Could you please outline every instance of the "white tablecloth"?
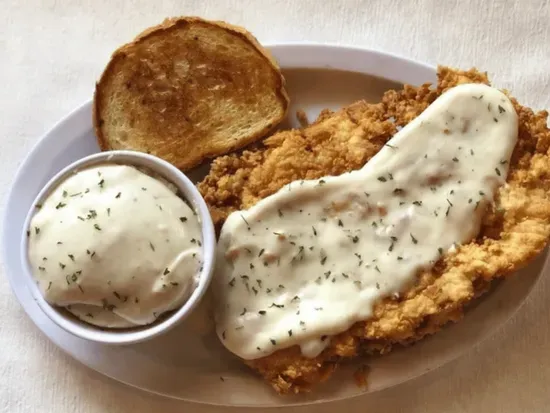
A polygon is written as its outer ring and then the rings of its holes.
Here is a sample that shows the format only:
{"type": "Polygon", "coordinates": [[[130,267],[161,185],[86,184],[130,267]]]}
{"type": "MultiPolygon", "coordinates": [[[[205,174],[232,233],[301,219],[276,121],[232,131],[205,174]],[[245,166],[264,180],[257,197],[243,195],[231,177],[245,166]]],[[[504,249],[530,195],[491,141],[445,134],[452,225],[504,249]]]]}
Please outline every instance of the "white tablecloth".
{"type": "MultiPolygon", "coordinates": [[[[550,108],[550,5],[547,1],[453,0],[410,1],[388,0],[366,1],[344,0],[264,0],[189,0],[136,1],[126,0],[1,0],[0,7],[0,187],[3,209],[6,193],[18,165],[37,139],[59,119],[91,96],[95,81],[113,50],[146,27],[158,23],[166,16],[195,15],[224,20],[246,26],[263,42],[308,41],[349,43],[392,52],[433,64],[442,63],[466,68],[473,66],[489,71],[498,86],[512,89],[516,97],[535,108],[550,108]]],[[[547,411],[550,404],[550,277],[547,273],[517,315],[495,335],[456,361],[426,376],[389,390],[347,401],[309,409],[321,413],[337,410],[383,412],[547,411]]],[[[70,359],[49,342],[28,319],[12,294],[5,277],[0,275],[0,411],[9,413],[46,412],[174,412],[178,411],[217,412],[223,409],[174,402],[147,395],[104,378],[70,359]]],[[[308,408],[290,408],[289,411],[307,412],[308,408]]]]}

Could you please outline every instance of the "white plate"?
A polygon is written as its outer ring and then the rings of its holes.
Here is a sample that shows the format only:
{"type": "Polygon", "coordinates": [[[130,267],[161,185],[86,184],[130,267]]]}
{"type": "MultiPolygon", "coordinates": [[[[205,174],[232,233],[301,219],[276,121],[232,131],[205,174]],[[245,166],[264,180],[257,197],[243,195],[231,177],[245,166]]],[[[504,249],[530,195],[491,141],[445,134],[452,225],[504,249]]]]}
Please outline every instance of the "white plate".
{"type": "MultiPolygon", "coordinates": [[[[4,257],[10,283],[19,301],[33,321],[56,345],[87,366],[116,380],[147,391],[178,399],[220,405],[276,406],[320,402],[351,397],[393,386],[443,365],[480,341],[508,319],[521,305],[541,273],[546,259],[546,253],[519,274],[502,282],[467,312],[464,320],[407,349],[396,350],[388,355],[366,361],[370,367],[368,390],[357,389],[352,378],[353,366],[341,368],[335,377],[310,395],[281,398],[223,348],[213,334],[201,308],[197,310],[190,320],[167,334],[149,342],[125,347],[113,347],[91,343],[72,336],[61,329],[43,314],[32,298],[22,279],[19,248],[25,216],[35,196],[51,176],[76,159],[100,151],[93,136],[91,116],[91,102],[87,102],[64,119],[41,139],[22,164],[7,200],[3,237],[4,257]]],[[[289,119],[286,126],[297,126],[293,114],[297,108],[303,109],[312,117],[324,108],[336,108],[361,98],[377,100],[383,91],[396,85],[389,81],[416,84],[435,81],[435,68],[388,54],[356,48],[308,44],[270,46],[271,50],[285,72],[292,103],[289,119]],[[324,71],[319,69],[336,69],[340,71],[324,71]]]]}

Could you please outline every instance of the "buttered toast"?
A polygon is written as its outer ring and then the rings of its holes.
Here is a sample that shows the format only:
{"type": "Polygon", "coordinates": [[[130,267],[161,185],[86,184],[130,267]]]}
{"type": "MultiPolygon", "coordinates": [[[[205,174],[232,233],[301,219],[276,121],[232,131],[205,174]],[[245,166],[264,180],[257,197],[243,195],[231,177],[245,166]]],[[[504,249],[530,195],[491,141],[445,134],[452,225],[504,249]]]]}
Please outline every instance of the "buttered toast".
{"type": "Polygon", "coordinates": [[[165,159],[181,169],[189,169],[206,159],[232,151],[255,141],[267,134],[285,117],[289,102],[283,77],[276,62],[251,34],[241,28],[221,22],[207,21],[193,16],[166,20],[160,25],[146,30],[133,41],[116,50],[96,86],[93,113],[96,136],[102,150],[127,149],[150,153],[165,159]]]}

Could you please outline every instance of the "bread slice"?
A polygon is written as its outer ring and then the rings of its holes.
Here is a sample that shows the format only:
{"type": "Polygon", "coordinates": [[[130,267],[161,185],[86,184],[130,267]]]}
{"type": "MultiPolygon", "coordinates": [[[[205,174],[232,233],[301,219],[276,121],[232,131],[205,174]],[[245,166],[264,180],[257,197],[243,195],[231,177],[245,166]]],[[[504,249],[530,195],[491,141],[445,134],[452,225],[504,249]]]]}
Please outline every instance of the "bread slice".
{"type": "Polygon", "coordinates": [[[244,29],[221,22],[209,21],[194,17],[168,19],[160,25],[146,30],[133,41],[116,50],[95,87],[93,115],[95,131],[101,150],[126,149],[150,153],[165,159],[181,169],[188,169],[209,158],[224,154],[253,142],[270,132],[285,116],[289,102],[284,79],[276,62],[251,34],[244,29]]]}

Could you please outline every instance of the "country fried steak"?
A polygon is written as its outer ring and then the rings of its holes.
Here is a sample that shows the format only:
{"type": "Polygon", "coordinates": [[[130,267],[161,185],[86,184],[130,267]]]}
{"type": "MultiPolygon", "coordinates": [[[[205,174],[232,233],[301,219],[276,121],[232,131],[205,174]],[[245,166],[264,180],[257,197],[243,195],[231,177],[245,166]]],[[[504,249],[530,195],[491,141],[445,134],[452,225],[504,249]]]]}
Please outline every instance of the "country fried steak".
{"type": "MultiPolygon", "coordinates": [[[[280,350],[268,356],[245,362],[258,372],[281,394],[309,391],[315,385],[327,379],[342,361],[365,354],[385,354],[396,345],[408,345],[436,332],[447,323],[461,318],[466,305],[487,290],[492,280],[507,276],[526,264],[544,249],[550,237],[550,132],[547,126],[547,111],[534,112],[511,98],[519,119],[518,141],[511,160],[507,183],[498,190],[494,205],[485,212],[481,229],[476,239],[457,248],[456,253],[446,255],[430,270],[419,275],[416,285],[398,298],[386,298],[377,304],[370,319],[357,323],[348,330],[333,337],[328,347],[316,358],[304,358],[298,346],[280,350]]],[[[339,174],[361,168],[399,129],[417,116],[446,90],[462,83],[489,83],[487,75],[476,70],[462,71],[439,66],[437,86],[427,84],[417,87],[406,85],[399,91],[386,91],[381,103],[356,102],[336,112],[324,111],[314,123],[300,130],[282,131],[266,139],[261,148],[219,158],[214,161],[210,174],[200,183],[199,188],[209,206],[218,227],[232,211],[248,208],[292,181],[339,174]]]]}

